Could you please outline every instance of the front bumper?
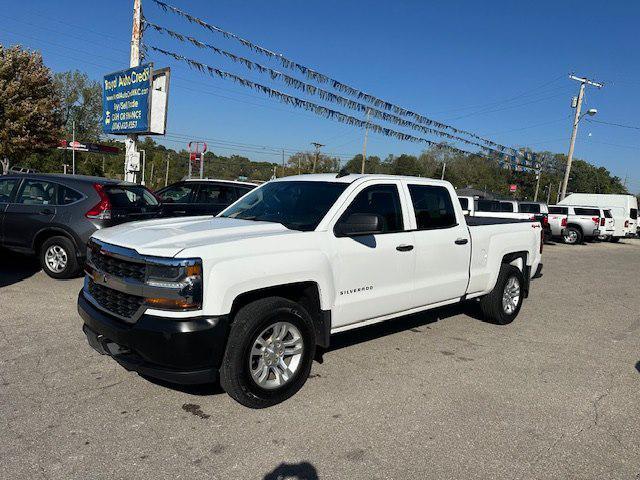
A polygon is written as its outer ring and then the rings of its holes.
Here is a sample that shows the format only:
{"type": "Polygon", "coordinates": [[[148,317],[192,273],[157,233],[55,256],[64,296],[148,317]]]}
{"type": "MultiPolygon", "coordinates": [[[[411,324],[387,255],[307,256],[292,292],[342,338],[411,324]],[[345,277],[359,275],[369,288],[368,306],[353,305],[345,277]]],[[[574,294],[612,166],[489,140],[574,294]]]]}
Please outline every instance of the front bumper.
{"type": "Polygon", "coordinates": [[[78,311],[84,322],[83,330],[91,347],[100,353],[110,356],[128,370],[134,371],[147,376],[178,384],[198,384],[216,382],[229,331],[228,316],[180,319],[143,315],[133,324],[126,323],[98,309],[85,298],[82,290],[78,297],[78,311]]]}

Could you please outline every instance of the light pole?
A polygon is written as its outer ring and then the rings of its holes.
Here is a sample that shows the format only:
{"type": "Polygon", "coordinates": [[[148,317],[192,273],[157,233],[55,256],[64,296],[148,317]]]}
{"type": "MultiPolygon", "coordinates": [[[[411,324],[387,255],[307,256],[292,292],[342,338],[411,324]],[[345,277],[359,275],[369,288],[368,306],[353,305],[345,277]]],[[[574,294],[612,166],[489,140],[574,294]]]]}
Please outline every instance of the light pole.
{"type": "MultiPolygon", "coordinates": [[[[594,86],[598,88],[603,88],[604,84],[593,81],[586,78],[571,75],[568,77],[572,80],[580,82],[580,87],[576,105],[575,106],[576,110],[573,123],[573,128],[571,138],[570,147],[567,160],[567,165],[563,182],[560,201],[565,198],[570,172],[578,126],[580,120],[585,116],[580,113],[586,85],[594,86]]],[[[595,115],[598,111],[595,109],[590,109],[585,113],[591,116],[595,115]]]]}
{"type": "Polygon", "coordinates": [[[144,149],[140,149],[139,152],[142,153],[142,170],[141,181],[141,185],[145,185],[145,179],[146,159],[146,152],[144,149]]]}

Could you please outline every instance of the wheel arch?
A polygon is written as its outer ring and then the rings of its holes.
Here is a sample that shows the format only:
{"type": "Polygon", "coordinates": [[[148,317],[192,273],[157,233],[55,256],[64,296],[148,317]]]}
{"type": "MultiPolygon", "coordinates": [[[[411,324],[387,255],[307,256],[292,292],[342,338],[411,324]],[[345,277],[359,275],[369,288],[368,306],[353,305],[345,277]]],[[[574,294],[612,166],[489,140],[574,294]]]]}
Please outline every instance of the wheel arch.
{"type": "Polygon", "coordinates": [[[81,256],[82,254],[78,241],[72,233],[61,227],[50,226],[42,229],[35,234],[32,243],[32,248],[35,253],[39,255],[43,243],[50,238],[57,236],[62,236],[69,239],[73,244],[76,250],[76,256],[81,256]]]}
{"type": "Polygon", "coordinates": [[[523,276],[524,280],[523,290],[524,298],[527,298],[529,293],[530,279],[530,272],[531,268],[528,262],[529,253],[526,251],[519,251],[513,252],[504,255],[502,259],[501,265],[506,264],[514,266],[520,270],[523,276]]]}
{"type": "Polygon", "coordinates": [[[315,328],[316,340],[316,344],[324,348],[329,347],[330,340],[331,320],[331,310],[322,310],[320,300],[320,288],[317,282],[311,281],[298,282],[269,286],[245,292],[234,298],[231,309],[230,315],[231,321],[239,309],[248,304],[259,299],[276,296],[288,299],[302,306],[309,314],[312,318],[315,328]]]}

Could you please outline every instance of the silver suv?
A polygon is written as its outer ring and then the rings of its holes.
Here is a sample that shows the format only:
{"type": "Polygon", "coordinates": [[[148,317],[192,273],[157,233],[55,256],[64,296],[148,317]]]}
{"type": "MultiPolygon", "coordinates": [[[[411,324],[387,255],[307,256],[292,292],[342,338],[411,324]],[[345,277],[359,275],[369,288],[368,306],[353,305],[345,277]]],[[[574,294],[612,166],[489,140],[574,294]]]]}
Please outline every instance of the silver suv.
{"type": "Polygon", "coordinates": [[[571,244],[579,244],[585,241],[591,241],[600,235],[600,222],[601,212],[599,207],[587,206],[557,205],[549,206],[549,212],[553,214],[567,215],[566,226],[561,233],[564,243],[571,244]]]}

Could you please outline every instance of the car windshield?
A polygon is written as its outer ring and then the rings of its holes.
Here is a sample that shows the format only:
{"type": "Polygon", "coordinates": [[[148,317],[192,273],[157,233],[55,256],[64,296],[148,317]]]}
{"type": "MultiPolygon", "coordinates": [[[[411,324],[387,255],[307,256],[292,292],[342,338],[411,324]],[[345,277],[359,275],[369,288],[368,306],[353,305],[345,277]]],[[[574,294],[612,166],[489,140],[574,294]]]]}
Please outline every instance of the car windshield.
{"type": "Polygon", "coordinates": [[[245,195],[240,201],[223,211],[219,216],[240,219],[280,223],[289,229],[305,231],[314,230],[336,200],[349,184],[345,183],[306,181],[280,181],[269,183],[245,195]]]}

